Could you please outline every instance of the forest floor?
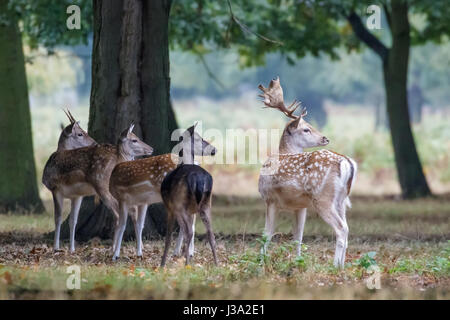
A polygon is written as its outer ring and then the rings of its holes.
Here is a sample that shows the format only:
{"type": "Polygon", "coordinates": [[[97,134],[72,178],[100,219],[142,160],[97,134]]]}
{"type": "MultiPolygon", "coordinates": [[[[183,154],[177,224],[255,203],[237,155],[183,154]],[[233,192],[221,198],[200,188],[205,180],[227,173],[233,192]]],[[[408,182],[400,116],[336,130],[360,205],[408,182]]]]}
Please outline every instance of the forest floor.
{"type": "Polygon", "coordinates": [[[353,197],[353,208],[348,211],[350,233],[345,269],[335,269],[332,264],[335,242],[331,229],[313,212],[309,212],[306,224],[302,257],[297,259],[290,229],[294,218],[288,213],[281,213],[277,221],[276,234],[266,256],[259,253],[262,241],[260,236],[264,225],[264,206],[260,198],[215,197],[213,204],[213,227],[216,234],[219,263],[218,267],[213,265],[211,251],[206,241],[201,220],[197,221],[196,248],[192,266],[185,267],[183,258],[170,257],[166,268],[158,268],[164,244],[162,240],[145,240],[143,260],[135,258],[135,241],[124,243],[120,260],[112,263],[110,249],[111,241],[94,239],[86,243],[77,243],[77,252],[71,255],[67,249],[68,243],[64,240],[61,252],[53,252],[51,239],[44,238],[44,234],[53,229],[53,214],[0,214],[0,299],[450,299],[450,195],[422,200],[400,201],[393,197],[353,197]],[[80,270],[80,289],[71,289],[73,271],[80,270]],[[378,280],[380,289],[369,289],[367,284],[376,285],[378,280]]]}

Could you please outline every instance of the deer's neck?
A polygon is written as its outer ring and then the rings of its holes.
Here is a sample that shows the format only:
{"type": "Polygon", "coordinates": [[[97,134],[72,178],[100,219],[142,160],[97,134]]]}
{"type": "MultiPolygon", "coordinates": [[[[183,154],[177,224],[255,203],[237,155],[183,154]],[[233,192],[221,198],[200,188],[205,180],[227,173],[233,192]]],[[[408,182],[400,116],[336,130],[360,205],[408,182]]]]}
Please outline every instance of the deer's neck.
{"type": "Polygon", "coordinates": [[[67,145],[66,146],[66,142],[63,136],[61,135],[59,139],[57,148],[57,152],[60,151],[67,150],[69,149],[67,145]]]}
{"type": "Polygon", "coordinates": [[[184,164],[194,164],[194,158],[193,145],[192,147],[190,143],[183,143],[182,148],[182,149],[179,154],[179,163],[184,164]]]}
{"type": "Polygon", "coordinates": [[[301,153],[303,152],[303,148],[296,146],[295,145],[292,140],[293,140],[291,136],[288,133],[284,132],[280,140],[279,147],[279,154],[296,154],[301,153]]]}
{"type": "Polygon", "coordinates": [[[120,144],[118,148],[117,160],[117,164],[121,163],[122,162],[130,161],[134,159],[135,158],[126,151],[124,149],[120,144]]]}
{"type": "Polygon", "coordinates": [[[180,159],[182,164],[194,164],[194,155],[191,154],[191,153],[183,151],[182,155],[180,159]]]}

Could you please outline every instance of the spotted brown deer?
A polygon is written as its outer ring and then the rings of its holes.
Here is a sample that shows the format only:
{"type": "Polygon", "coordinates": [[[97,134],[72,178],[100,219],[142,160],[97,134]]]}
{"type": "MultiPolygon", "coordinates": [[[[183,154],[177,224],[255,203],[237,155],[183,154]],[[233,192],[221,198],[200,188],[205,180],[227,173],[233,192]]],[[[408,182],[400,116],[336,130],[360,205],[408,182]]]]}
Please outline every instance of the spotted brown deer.
{"type": "Polygon", "coordinates": [[[72,253],[75,249],[75,231],[81,202],[84,196],[98,195],[102,201],[113,213],[118,219],[118,205],[117,200],[113,197],[109,191],[109,182],[110,176],[116,164],[133,159],[135,156],[148,155],[152,153],[153,149],[142,141],[135,135],[132,132],[134,125],[132,125],[122,132],[116,145],[104,144],[96,144],[86,147],[69,150],[61,150],[53,153],[45,166],[42,181],[45,186],[52,192],[55,210],[55,224],[54,247],[55,251],[59,249],[60,230],[62,219],[63,199],[68,197],[71,201],[71,207],[69,224],[70,228],[70,250],[72,253]]]}
{"type": "MultiPolygon", "coordinates": [[[[148,158],[125,162],[118,164],[111,175],[110,184],[110,190],[114,197],[118,200],[121,216],[119,220],[119,227],[120,233],[117,234],[114,240],[115,253],[113,259],[117,259],[120,255],[120,248],[124,231],[126,227],[127,216],[129,212],[134,225],[137,245],[137,256],[142,257],[142,231],[144,226],[147,209],[150,204],[162,202],[161,191],[161,184],[166,175],[175,169],[180,162],[178,155],[169,153],[148,158]],[[137,211],[131,210],[134,206],[137,206],[137,211]]],[[[180,230],[175,250],[175,255],[179,255],[181,251],[181,247],[184,237],[182,230],[180,230]]],[[[189,250],[191,257],[194,252],[194,235],[190,240],[189,250]]],[[[195,226],[195,219],[193,222],[193,229],[195,226]]]]}
{"type": "Polygon", "coordinates": [[[137,256],[142,257],[142,231],[144,226],[147,209],[150,204],[162,202],[160,191],[161,182],[165,176],[177,166],[177,161],[173,161],[171,154],[164,154],[147,158],[124,162],[117,165],[113,171],[110,180],[110,191],[117,200],[119,204],[119,213],[118,231],[113,239],[115,248],[114,253],[113,260],[116,260],[120,255],[120,250],[123,233],[126,227],[126,223],[129,212],[134,225],[137,245],[137,256]]]}
{"type": "Polygon", "coordinates": [[[194,155],[215,155],[216,149],[202,138],[199,134],[195,132],[195,126],[191,126],[183,135],[181,143],[182,147],[180,151],[181,164],[164,178],[161,185],[161,194],[167,213],[167,228],[164,251],[161,263],[162,268],[165,264],[171,241],[171,234],[176,220],[180,228],[181,232],[185,237],[184,253],[186,260],[186,266],[190,261],[189,245],[194,233],[193,228],[196,214],[198,212],[206,228],[208,240],[210,244],[215,265],[218,264],[216,252],[216,245],[211,223],[211,203],[213,180],[210,174],[204,169],[194,163],[194,155]]]}
{"type": "Polygon", "coordinates": [[[262,92],[261,96],[266,107],[277,109],[292,119],[285,127],[279,145],[279,153],[270,157],[263,165],[259,179],[259,191],[266,204],[266,218],[264,234],[266,238],[266,242],[262,249],[265,253],[274,231],[275,216],[280,209],[287,210],[295,212],[296,222],[293,227],[294,239],[297,243],[296,254],[301,255],[301,245],[307,208],[313,208],[333,229],[336,234],[336,247],[334,261],[334,266],[344,267],[348,234],[349,230],[346,219],[346,206],[351,206],[349,196],[356,174],[357,166],[355,161],[346,156],[324,149],[311,152],[304,152],[303,148],[308,148],[327,145],[330,141],[303,119],[307,114],[304,108],[299,117],[292,114],[299,105],[295,100],[288,108],[284,103],[283,92],[278,78],[272,80],[268,88],[258,85],[262,92]]]}
{"type": "MultiPolygon", "coordinates": [[[[67,150],[71,150],[83,147],[91,146],[96,144],[96,141],[92,138],[80,127],[79,122],[73,116],[69,110],[65,111],[63,110],[70,121],[69,125],[65,127],[61,124],[62,130],[59,138],[56,152],[59,152],[67,150]]],[[[49,172],[55,165],[55,153],[50,156],[50,157],[45,165],[43,179],[48,177],[49,172]]],[[[54,204],[55,218],[55,226],[57,223],[57,216],[56,211],[59,210],[57,204],[55,197],[53,197],[54,204]]],[[[55,238],[57,237],[59,240],[59,229],[55,229],[55,238]]],[[[59,249],[59,242],[58,245],[55,245],[55,250],[59,249]]]]}

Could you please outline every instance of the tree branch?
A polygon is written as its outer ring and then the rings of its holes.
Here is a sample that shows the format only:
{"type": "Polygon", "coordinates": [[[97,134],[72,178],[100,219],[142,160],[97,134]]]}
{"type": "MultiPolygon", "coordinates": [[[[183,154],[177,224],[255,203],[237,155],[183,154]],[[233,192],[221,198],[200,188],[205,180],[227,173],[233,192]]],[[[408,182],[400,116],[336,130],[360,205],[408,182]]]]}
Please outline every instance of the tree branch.
{"type": "Polygon", "coordinates": [[[283,45],[283,43],[277,40],[273,40],[262,35],[256,32],[251,30],[248,26],[241,22],[234,14],[232,10],[232,8],[230,0],[227,0],[228,5],[231,18],[243,31],[249,33],[253,34],[259,38],[264,40],[268,42],[274,43],[278,45],[283,45]]]}
{"type": "Polygon", "coordinates": [[[194,54],[196,54],[200,61],[203,65],[208,75],[212,80],[218,84],[220,88],[224,90],[226,89],[225,85],[221,82],[211,70],[205,59],[203,55],[197,52],[194,54]]]}
{"type": "Polygon", "coordinates": [[[373,35],[369,32],[363,24],[360,18],[355,12],[351,12],[347,19],[357,37],[376,53],[378,54],[383,61],[385,61],[389,53],[389,49],[379,40],[373,35]]]}

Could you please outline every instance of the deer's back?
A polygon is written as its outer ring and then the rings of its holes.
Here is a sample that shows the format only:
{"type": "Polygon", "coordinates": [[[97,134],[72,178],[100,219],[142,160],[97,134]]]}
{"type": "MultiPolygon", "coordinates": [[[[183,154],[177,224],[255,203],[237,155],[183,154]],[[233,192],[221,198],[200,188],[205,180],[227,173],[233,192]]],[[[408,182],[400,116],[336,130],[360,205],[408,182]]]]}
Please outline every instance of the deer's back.
{"type": "Polygon", "coordinates": [[[172,157],[172,154],[164,154],[162,155],[154,156],[147,158],[124,162],[117,165],[112,172],[110,182],[110,190],[114,197],[121,200],[136,203],[141,203],[146,202],[151,203],[161,201],[160,194],[161,184],[165,176],[175,169],[178,164],[172,159],[177,159],[177,157],[172,157]]]}
{"type": "Polygon", "coordinates": [[[63,185],[86,182],[90,179],[91,175],[99,171],[104,171],[109,169],[114,164],[117,159],[115,146],[107,144],[98,145],[70,150],[59,151],[52,154],[46,164],[44,169],[42,181],[48,189],[53,190],[62,184],[63,185]]]}
{"type": "Polygon", "coordinates": [[[305,152],[297,154],[284,154],[270,157],[262,167],[259,179],[259,191],[262,197],[268,202],[277,202],[281,208],[292,208],[309,207],[312,201],[318,197],[334,196],[334,179],[339,176],[340,162],[347,159],[345,157],[336,153],[324,149],[311,152],[305,152]]]}
{"type": "Polygon", "coordinates": [[[200,206],[207,205],[210,203],[212,193],[213,181],[212,177],[206,170],[199,166],[194,164],[183,164],[180,165],[166,176],[162,182],[161,187],[161,195],[166,205],[171,206],[181,204],[186,208],[190,209],[191,213],[195,213],[200,206]]]}

